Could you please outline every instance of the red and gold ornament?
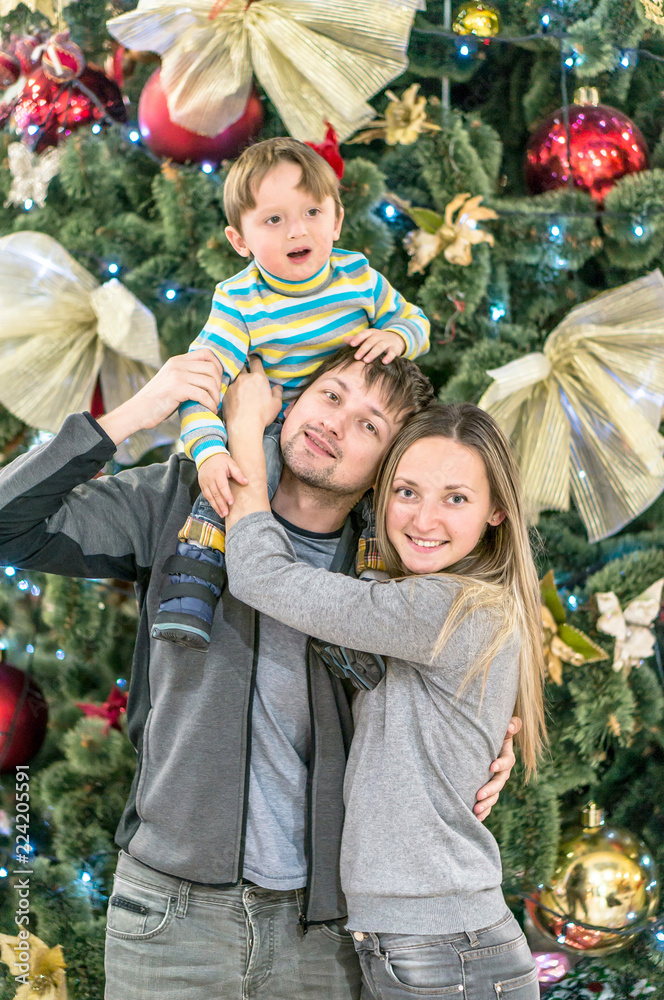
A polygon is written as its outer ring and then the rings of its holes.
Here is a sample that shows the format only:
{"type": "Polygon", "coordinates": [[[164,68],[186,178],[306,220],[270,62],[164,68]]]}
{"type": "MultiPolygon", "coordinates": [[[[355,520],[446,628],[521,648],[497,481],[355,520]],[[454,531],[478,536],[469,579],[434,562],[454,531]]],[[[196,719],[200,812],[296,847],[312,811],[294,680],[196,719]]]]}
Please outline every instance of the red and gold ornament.
{"type": "Polygon", "coordinates": [[[0,50],[0,90],[3,90],[12,85],[18,80],[21,73],[21,68],[19,60],[14,54],[7,50],[0,50]]]}
{"type": "Polygon", "coordinates": [[[571,176],[574,187],[586,191],[601,205],[608,192],[619,178],[627,174],[639,172],[649,167],[649,157],[646,142],[637,126],[622,112],[609,106],[596,103],[596,92],[582,92],[575,97],[576,103],[569,106],[569,154],[563,108],[558,109],[538,126],[528,143],[526,154],[525,177],[529,191],[533,194],[567,187],[571,176]]]}
{"type": "Polygon", "coordinates": [[[28,764],[41,747],[45,736],[48,717],[47,705],[41,689],[34,678],[10,664],[2,662],[0,666],[0,773],[8,773],[20,765],[28,764]]]}
{"type": "Polygon", "coordinates": [[[41,61],[41,66],[46,76],[51,80],[57,83],[67,82],[79,77],[85,66],[85,59],[82,51],[76,43],[72,42],[68,31],[63,31],[53,36],[47,43],[44,49],[41,61]]]}
{"type": "Polygon", "coordinates": [[[173,160],[178,163],[207,163],[218,165],[222,160],[234,158],[260,134],[263,122],[263,106],[255,90],[251,94],[243,114],[233,123],[216,136],[204,136],[190,131],[174,123],[168,110],[166,94],[161,83],[161,72],[158,68],[150,77],[144,87],[139,101],[138,112],[139,129],[144,143],[155,155],[173,160]]]}

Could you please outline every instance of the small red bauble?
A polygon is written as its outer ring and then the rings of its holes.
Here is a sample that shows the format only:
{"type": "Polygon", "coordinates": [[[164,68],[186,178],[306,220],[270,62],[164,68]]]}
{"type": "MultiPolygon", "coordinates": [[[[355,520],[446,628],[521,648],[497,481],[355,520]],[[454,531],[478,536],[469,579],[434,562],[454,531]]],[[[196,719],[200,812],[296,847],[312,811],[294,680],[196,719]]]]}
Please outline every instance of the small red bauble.
{"type": "Polygon", "coordinates": [[[21,68],[19,60],[11,53],[0,49],[0,89],[4,89],[15,83],[18,79],[21,72],[21,68]]]}
{"type": "Polygon", "coordinates": [[[114,82],[108,79],[102,71],[89,64],[81,73],[78,79],[67,84],[58,84],[49,80],[41,68],[35,70],[29,75],[22,93],[14,109],[14,117],[17,130],[22,133],[27,133],[27,140],[36,152],[40,152],[49,146],[56,146],[60,139],[68,136],[75,129],[101,121],[107,116],[119,121],[126,121],[126,111],[120,90],[114,82]],[[83,85],[99,102],[101,109],[79,85],[83,85]]]}
{"type": "Polygon", "coordinates": [[[10,43],[14,53],[20,64],[21,72],[26,75],[35,70],[39,61],[34,59],[34,50],[41,44],[43,39],[38,35],[18,37],[13,36],[10,43]]]}
{"type": "Polygon", "coordinates": [[[33,678],[8,663],[0,663],[0,773],[6,773],[21,765],[28,764],[41,747],[45,736],[48,717],[47,705],[39,686],[33,678]]]}
{"type": "Polygon", "coordinates": [[[525,177],[528,188],[532,194],[567,187],[570,174],[575,187],[586,191],[601,204],[614,183],[622,176],[647,169],[649,164],[647,144],[637,126],[622,112],[606,105],[574,104],[569,107],[570,155],[568,160],[563,108],[558,110],[539,125],[529,141],[526,154],[525,177]]]}
{"type": "Polygon", "coordinates": [[[172,121],[168,109],[166,95],[160,82],[160,69],[150,76],[144,87],[139,101],[138,112],[139,129],[145,145],[157,156],[170,158],[179,163],[200,163],[207,162],[216,166],[223,160],[234,158],[260,134],[263,122],[263,110],[261,101],[255,92],[251,94],[245,110],[240,118],[217,136],[211,137],[199,135],[183,128],[172,121]]]}
{"type": "Polygon", "coordinates": [[[82,51],[78,45],[71,41],[68,30],[54,35],[46,45],[42,56],[41,65],[44,72],[49,79],[57,83],[67,82],[79,77],[85,65],[85,61],[82,51]]]}

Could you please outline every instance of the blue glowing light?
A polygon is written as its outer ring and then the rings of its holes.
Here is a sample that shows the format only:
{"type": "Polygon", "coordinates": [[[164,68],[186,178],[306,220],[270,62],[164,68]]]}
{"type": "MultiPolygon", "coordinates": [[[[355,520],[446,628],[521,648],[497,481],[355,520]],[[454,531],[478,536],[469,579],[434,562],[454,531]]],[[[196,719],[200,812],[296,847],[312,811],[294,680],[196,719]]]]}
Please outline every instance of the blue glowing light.
{"type": "Polygon", "coordinates": [[[495,323],[500,319],[506,315],[506,310],[503,304],[497,304],[492,306],[491,307],[491,318],[495,323]]]}
{"type": "Polygon", "coordinates": [[[96,123],[92,126],[91,130],[93,134],[99,134],[101,131],[101,125],[97,123],[96,123]]]}
{"type": "Polygon", "coordinates": [[[22,591],[24,591],[28,590],[30,585],[28,581],[26,580],[20,580],[17,585],[18,589],[22,591]]]}
{"type": "Polygon", "coordinates": [[[36,134],[39,130],[39,126],[34,124],[32,124],[28,126],[27,131],[30,136],[32,136],[36,134]]]}
{"type": "Polygon", "coordinates": [[[91,877],[89,873],[87,872],[83,872],[80,877],[81,881],[85,883],[89,882],[91,881],[91,877]]]}
{"type": "Polygon", "coordinates": [[[570,595],[568,598],[568,602],[569,606],[573,609],[576,609],[578,604],[578,600],[577,599],[574,595],[570,595]]]}
{"type": "Polygon", "coordinates": [[[64,660],[65,656],[65,652],[61,649],[56,650],[56,658],[59,660],[64,660]]]}
{"type": "Polygon", "coordinates": [[[571,68],[574,64],[574,58],[570,56],[566,59],[565,60],[565,65],[569,68],[571,68]]]}
{"type": "MultiPolygon", "coordinates": [[[[655,936],[656,936],[657,940],[664,942],[664,932],[660,931],[658,931],[655,936]]],[[[5,871],[3,868],[1,871],[0,869],[0,874],[5,871]]]]}
{"type": "Polygon", "coordinates": [[[644,230],[643,226],[639,225],[635,225],[637,226],[634,226],[634,235],[639,238],[643,236],[644,234],[644,230]]]}
{"type": "MultiPolygon", "coordinates": [[[[0,877],[5,878],[3,877],[7,877],[9,873],[7,869],[1,866],[0,871],[0,877]]],[[[663,934],[662,939],[664,939],[664,935],[663,934]]]]}
{"type": "Polygon", "coordinates": [[[120,267],[117,263],[113,262],[108,265],[107,269],[109,273],[114,275],[119,273],[120,267]]]}
{"type": "Polygon", "coordinates": [[[131,142],[136,143],[140,141],[140,136],[139,131],[133,130],[129,132],[128,138],[131,142]]]}
{"type": "Polygon", "coordinates": [[[28,198],[24,200],[24,208],[26,211],[30,211],[30,210],[33,206],[33,200],[30,198],[28,198]]]}
{"type": "Polygon", "coordinates": [[[201,171],[207,174],[211,174],[214,170],[213,164],[207,162],[203,162],[201,166],[201,171]]]}
{"type": "Polygon", "coordinates": [[[556,237],[560,236],[561,233],[560,226],[553,224],[550,229],[551,236],[556,237]]]}
{"type": "Polygon", "coordinates": [[[171,301],[175,299],[177,295],[177,290],[173,288],[170,288],[165,291],[165,298],[171,301]]]}
{"type": "Polygon", "coordinates": [[[29,643],[26,647],[26,651],[30,654],[34,653],[35,650],[34,645],[30,644],[29,643]]]}
{"type": "Polygon", "coordinates": [[[117,678],[116,681],[116,685],[121,688],[125,688],[127,685],[127,680],[123,678],[117,678]]]}
{"type": "Polygon", "coordinates": [[[620,63],[624,68],[628,68],[630,64],[629,54],[625,54],[620,58],[620,63]]]}
{"type": "Polygon", "coordinates": [[[4,571],[6,576],[11,577],[15,576],[16,574],[16,570],[15,568],[11,566],[7,566],[4,571]]]}
{"type": "Polygon", "coordinates": [[[459,51],[460,55],[464,56],[468,56],[470,54],[470,50],[468,46],[464,44],[464,45],[460,46],[459,51]]]}
{"type": "Polygon", "coordinates": [[[544,27],[548,27],[550,23],[551,19],[549,14],[545,13],[541,18],[541,22],[544,27]]]}
{"type": "Polygon", "coordinates": [[[397,212],[394,206],[388,203],[384,208],[384,214],[387,219],[391,219],[396,218],[397,212]]]}
{"type": "Polygon", "coordinates": [[[35,585],[34,585],[30,588],[30,592],[32,596],[36,597],[40,596],[41,591],[39,587],[35,585]]]}

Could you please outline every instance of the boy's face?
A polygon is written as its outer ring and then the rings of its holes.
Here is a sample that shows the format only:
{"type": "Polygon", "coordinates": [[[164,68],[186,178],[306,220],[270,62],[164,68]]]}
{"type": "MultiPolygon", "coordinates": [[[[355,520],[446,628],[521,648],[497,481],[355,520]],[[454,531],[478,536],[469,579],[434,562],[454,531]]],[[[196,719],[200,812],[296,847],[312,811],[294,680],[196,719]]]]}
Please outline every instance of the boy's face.
{"type": "Polygon", "coordinates": [[[316,274],[326,263],[341,229],[343,214],[336,216],[334,200],[330,195],[319,203],[305,190],[298,188],[302,175],[300,166],[286,160],[270,170],[254,194],[256,206],[242,215],[242,234],[229,225],[224,232],[234,248],[243,257],[253,256],[263,269],[278,278],[289,281],[304,281],[316,274]]]}

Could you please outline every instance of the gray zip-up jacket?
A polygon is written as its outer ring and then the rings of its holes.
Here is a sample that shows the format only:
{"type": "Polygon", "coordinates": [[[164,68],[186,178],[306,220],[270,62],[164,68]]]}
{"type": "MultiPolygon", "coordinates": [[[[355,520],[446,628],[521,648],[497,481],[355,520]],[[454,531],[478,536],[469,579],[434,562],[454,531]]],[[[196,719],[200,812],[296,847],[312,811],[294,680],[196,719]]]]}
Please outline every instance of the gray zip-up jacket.
{"type": "Polygon", "coordinates": [[[502,647],[489,668],[483,699],[481,678],[471,683],[460,697],[457,692],[467,672],[491,639],[495,626],[487,612],[477,612],[464,618],[436,657],[433,652],[459,585],[445,576],[410,578],[382,583],[347,579],[298,561],[286,534],[269,512],[248,515],[230,529],[225,543],[230,592],[258,610],[326,642],[388,656],[385,675],[373,691],[360,692],[355,713],[356,729],[346,772],[345,789],[346,816],[341,855],[341,877],[348,904],[350,929],[380,933],[437,935],[481,929],[501,919],[507,909],[500,887],[502,874],[498,845],[472,811],[477,789],[488,779],[490,762],[497,756],[514,706],[518,684],[519,641],[514,636],[502,647]]]}
{"type": "MultiPolygon", "coordinates": [[[[128,735],[137,752],[137,768],[128,801],[116,834],[116,842],[131,855],[155,869],[186,880],[220,886],[236,883],[242,875],[251,738],[251,715],[259,641],[259,615],[224,591],[215,615],[209,651],[205,657],[186,648],[152,640],[150,633],[165,576],[162,564],[175,551],[178,533],[198,492],[195,464],[179,454],[166,462],[93,479],[115,452],[114,443],[89,414],[70,415],[55,439],[22,456],[0,471],[0,562],[25,569],[88,578],[115,578],[134,582],[140,611],[127,711],[128,735]]],[[[342,783],[353,724],[343,683],[322,668],[312,669],[310,654],[307,669],[313,748],[309,772],[306,837],[308,871],[306,918],[313,923],[344,917],[346,908],[339,881],[338,868],[342,821],[342,783]]],[[[360,525],[355,514],[346,523],[332,569],[351,572],[360,525]]]]}

